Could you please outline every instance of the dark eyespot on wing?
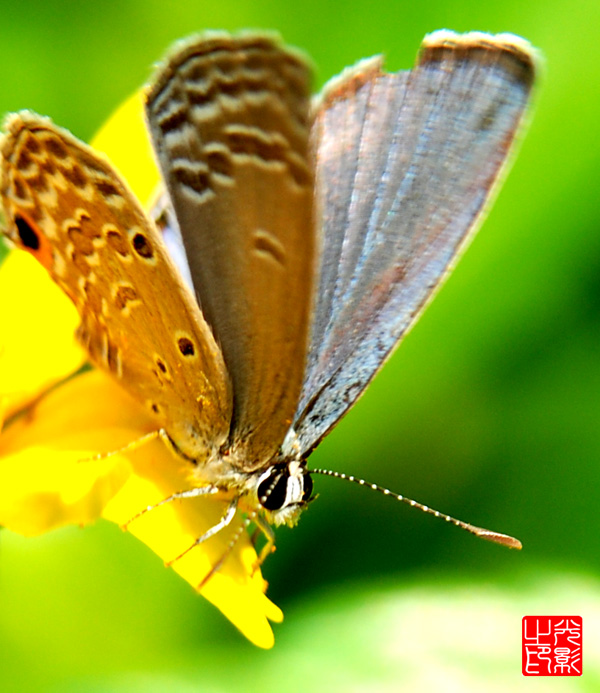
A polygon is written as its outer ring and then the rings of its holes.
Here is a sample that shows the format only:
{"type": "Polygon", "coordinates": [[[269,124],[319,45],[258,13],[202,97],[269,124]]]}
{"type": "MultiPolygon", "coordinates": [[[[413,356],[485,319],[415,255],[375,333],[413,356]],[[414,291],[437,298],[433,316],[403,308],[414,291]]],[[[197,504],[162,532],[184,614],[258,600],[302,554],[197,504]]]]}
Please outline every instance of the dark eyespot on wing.
{"type": "Polygon", "coordinates": [[[183,356],[195,356],[195,348],[193,343],[190,339],[185,337],[180,337],[177,342],[179,350],[183,356]]]}
{"type": "Polygon", "coordinates": [[[40,240],[38,235],[22,216],[17,216],[15,219],[15,223],[18,231],[19,237],[24,246],[32,250],[39,250],[40,246],[40,240]]]}
{"type": "Polygon", "coordinates": [[[133,241],[133,245],[136,253],[140,256],[146,259],[152,258],[154,254],[153,251],[152,246],[147,238],[143,234],[139,233],[134,236],[133,241]]]}

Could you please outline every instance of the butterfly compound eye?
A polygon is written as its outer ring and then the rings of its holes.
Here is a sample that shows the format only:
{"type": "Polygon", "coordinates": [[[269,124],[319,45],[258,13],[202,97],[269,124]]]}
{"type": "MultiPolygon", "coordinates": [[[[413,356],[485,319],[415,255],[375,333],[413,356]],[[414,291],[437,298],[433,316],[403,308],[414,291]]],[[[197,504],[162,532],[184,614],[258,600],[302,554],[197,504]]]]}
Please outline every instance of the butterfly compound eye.
{"type": "Polygon", "coordinates": [[[281,470],[280,468],[274,467],[271,472],[259,485],[257,491],[259,501],[264,508],[271,511],[279,510],[285,505],[287,497],[287,491],[289,476],[286,472],[281,470]]]}
{"type": "Polygon", "coordinates": [[[257,493],[260,504],[265,510],[276,511],[304,504],[309,500],[313,489],[313,484],[309,471],[296,466],[291,470],[287,464],[276,464],[264,475],[257,488],[257,493]]]}

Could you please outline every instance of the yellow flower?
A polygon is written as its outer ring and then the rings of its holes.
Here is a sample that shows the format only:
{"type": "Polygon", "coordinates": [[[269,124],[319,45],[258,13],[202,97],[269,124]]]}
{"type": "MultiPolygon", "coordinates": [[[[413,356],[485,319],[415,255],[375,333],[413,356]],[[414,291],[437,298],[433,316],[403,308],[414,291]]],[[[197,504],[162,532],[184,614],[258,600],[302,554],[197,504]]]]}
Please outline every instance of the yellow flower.
{"type": "MultiPolygon", "coordinates": [[[[7,422],[0,438],[0,525],[28,537],[69,524],[84,525],[101,517],[123,526],[143,509],[189,487],[189,464],[178,458],[158,439],[121,450],[154,429],[153,423],[135,401],[103,372],[83,368],[85,355],[72,336],[79,320],[74,308],[37,262],[24,251],[12,250],[0,268],[0,294],[5,297],[0,332],[0,424],[7,422]]],[[[224,613],[252,643],[268,649],[274,642],[269,621],[281,621],[282,613],[264,594],[266,585],[259,571],[253,572],[257,556],[246,531],[219,571],[202,587],[201,593],[224,613]]],[[[126,528],[166,561],[178,556],[219,519],[227,506],[226,500],[213,497],[170,502],[132,521],[126,528]]],[[[151,200],[159,179],[144,126],[141,96],[137,95],[125,103],[105,125],[92,144],[107,154],[144,204],[151,200]]],[[[242,519],[238,518],[228,528],[176,561],[172,568],[196,588],[226,550],[242,519]]]]}

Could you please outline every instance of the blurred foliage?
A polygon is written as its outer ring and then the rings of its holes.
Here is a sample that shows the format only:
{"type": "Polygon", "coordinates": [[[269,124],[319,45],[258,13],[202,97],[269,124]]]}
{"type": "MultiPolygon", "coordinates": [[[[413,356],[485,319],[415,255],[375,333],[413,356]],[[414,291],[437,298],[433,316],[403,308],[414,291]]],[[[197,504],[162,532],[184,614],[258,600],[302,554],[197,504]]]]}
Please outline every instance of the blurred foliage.
{"type": "Polygon", "coordinates": [[[484,227],[444,289],[360,402],[311,458],[311,464],[362,475],[473,523],[514,534],[525,543],[521,554],[501,549],[383,498],[329,479],[316,479],[319,497],[294,531],[278,531],[278,551],[265,565],[272,598],[286,611],[286,622],[276,628],[277,645],[270,653],[256,650],[140,543],[104,523],[82,531],[72,528],[30,541],[4,532],[0,536],[0,688],[7,691],[317,690],[422,691],[600,691],[600,570],[598,496],[600,480],[600,226],[596,175],[600,174],[599,108],[600,104],[600,6],[597,2],[434,0],[428,2],[335,0],[294,3],[230,0],[214,3],[125,0],[85,3],[57,0],[11,3],[0,0],[1,113],[31,107],[87,140],[113,109],[148,77],[151,67],[173,40],[206,28],[272,28],[313,58],[319,84],[362,57],[385,52],[389,69],[409,68],[423,35],[438,28],[520,33],[541,49],[546,60],[532,122],[512,170],[484,227]],[[581,614],[584,621],[584,674],[582,678],[524,679],[519,654],[522,614],[581,614]]]}

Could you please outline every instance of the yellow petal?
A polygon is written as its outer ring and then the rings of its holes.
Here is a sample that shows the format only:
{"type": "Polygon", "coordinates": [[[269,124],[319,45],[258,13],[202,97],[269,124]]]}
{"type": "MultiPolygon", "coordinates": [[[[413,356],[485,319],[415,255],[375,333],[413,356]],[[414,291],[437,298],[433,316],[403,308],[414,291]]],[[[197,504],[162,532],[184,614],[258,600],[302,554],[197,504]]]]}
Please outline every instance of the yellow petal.
{"type": "MultiPolygon", "coordinates": [[[[69,381],[47,395],[27,414],[14,421],[0,439],[0,524],[28,536],[70,523],[85,524],[101,516],[122,525],[148,506],[159,502],[173,493],[194,487],[193,465],[177,456],[158,438],[101,460],[90,459],[95,455],[118,450],[138,440],[153,430],[154,424],[121,387],[100,371],[92,370],[69,381]]],[[[264,594],[265,584],[258,570],[252,574],[257,557],[245,530],[231,554],[220,569],[200,591],[253,642],[262,647],[272,647],[273,635],[268,620],[281,621],[282,613],[264,594]]],[[[211,496],[168,503],[131,522],[128,529],[166,561],[175,558],[218,521],[227,506],[227,500],[211,496]]],[[[198,586],[227,549],[233,533],[242,520],[236,518],[234,524],[174,563],[173,568],[194,587],[198,586]]]]}
{"type": "Polygon", "coordinates": [[[145,208],[153,199],[160,181],[159,171],[156,165],[152,148],[145,123],[144,113],[143,92],[139,91],[120,106],[102,127],[90,143],[93,148],[106,154],[112,163],[125,179],[142,204],[145,208]]]}
{"type": "Polygon", "coordinates": [[[91,371],[55,389],[33,407],[25,411],[0,436],[0,524],[25,535],[38,534],[66,524],[85,524],[98,518],[102,509],[132,473],[131,466],[125,457],[118,455],[101,460],[90,460],[98,451],[115,449],[139,435],[141,417],[116,417],[116,411],[127,407],[129,398],[125,393],[114,392],[115,386],[99,373],[91,371]]]}
{"type": "Polygon", "coordinates": [[[11,251],[0,266],[0,294],[2,298],[2,319],[0,323],[0,408],[8,415],[34,398],[46,388],[77,370],[85,360],[85,354],[75,341],[74,332],[80,320],[73,305],[64,294],[52,281],[44,268],[26,252],[16,249],[11,251]]]}

